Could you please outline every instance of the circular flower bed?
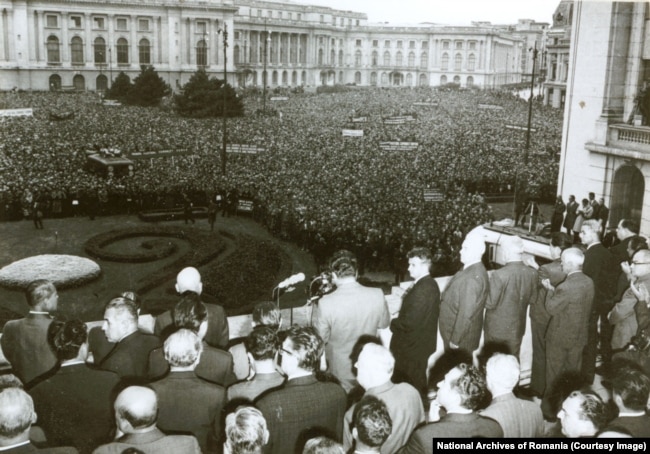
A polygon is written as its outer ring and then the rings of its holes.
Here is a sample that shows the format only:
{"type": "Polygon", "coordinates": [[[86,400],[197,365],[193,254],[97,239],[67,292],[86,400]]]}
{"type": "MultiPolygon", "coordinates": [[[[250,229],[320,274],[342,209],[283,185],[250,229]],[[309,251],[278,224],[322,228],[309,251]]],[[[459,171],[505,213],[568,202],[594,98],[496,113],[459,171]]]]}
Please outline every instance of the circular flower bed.
{"type": "Polygon", "coordinates": [[[78,286],[99,277],[101,270],[97,263],[89,259],[77,256],[67,255],[46,254],[26,258],[12,263],[0,269],[0,285],[10,288],[25,289],[33,280],[44,279],[52,281],[58,289],[78,286]]]}

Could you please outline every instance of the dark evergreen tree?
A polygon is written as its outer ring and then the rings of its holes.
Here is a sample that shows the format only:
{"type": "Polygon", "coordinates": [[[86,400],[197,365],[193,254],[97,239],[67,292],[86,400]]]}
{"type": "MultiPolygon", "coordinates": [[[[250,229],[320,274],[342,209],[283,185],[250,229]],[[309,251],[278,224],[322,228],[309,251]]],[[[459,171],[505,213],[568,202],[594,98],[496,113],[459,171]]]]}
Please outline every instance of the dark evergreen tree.
{"type": "Polygon", "coordinates": [[[140,74],[135,78],[133,86],[128,95],[127,102],[129,104],[144,106],[154,106],[159,104],[161,99],[171,93],[170,87],[157,73],[153,66],[143,66],[140,74]]]}
{"type": "MultiPolygon", "coordinates": [[[[174,96],[175,103],[177,112],[182,115],[195,118],[214,117],[218,117],[222,116],[224,103],[223,81],[215,78],[209,78],[207,74],[203,69],[199,69],[183,87],[182,93],[174,96]]],[[[243,115],[244,110],[242,101],[237,95],[234,90],[230,85],[226,84],[225,89],[226,115],[231,117],[243,115]]]]}
{"type": "Polygon", "coordinates": [[[113,99],[121,101],[126,102],[127,97],[133,86],[128,75],[121,71],[116,78],[112,83],[109,89],[106,94],[106,98],[113,99]]]}

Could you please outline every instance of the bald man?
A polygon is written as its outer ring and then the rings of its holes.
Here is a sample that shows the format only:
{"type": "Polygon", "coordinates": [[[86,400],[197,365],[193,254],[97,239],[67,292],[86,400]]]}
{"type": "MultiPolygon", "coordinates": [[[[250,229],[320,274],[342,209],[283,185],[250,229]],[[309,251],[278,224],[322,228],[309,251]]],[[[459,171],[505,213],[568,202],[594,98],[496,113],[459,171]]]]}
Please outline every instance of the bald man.
{"type": "Polygon", "coordinates": [[[150,388],[135,386],[131,386],[122,391],[117,398],[114,405],[118,436],[114,442],[100,446],[92,453],[97,454],[119,454],[129,448],[135,448],[146,453],[172,454],[177,453],[191,453],[200,454],[201,450],[195,437],[184,435],[166,435],[156,427],[158,407],[156,393],[150,388]]]}
{"type": "MultiPolygon", "coordinates": [[[[175,288],[178,294],[182,295],[188,292],[193,292],[201,297],[201,301],[205,304],[207,311],[208,326],[204,341],[214,347],[225,349],[229,340],[229,331],[228,322],[223,307],[217,304],[216,300],[208,295],[203,293],[203,285],[199,271],[193,267],[186,267],[178,273],[176,281],[175,288]]],[[[162,338],[166,338],[174,329],[174,323],[171,309],[157,316],[155,324],[154,333],[162,338]]]]}

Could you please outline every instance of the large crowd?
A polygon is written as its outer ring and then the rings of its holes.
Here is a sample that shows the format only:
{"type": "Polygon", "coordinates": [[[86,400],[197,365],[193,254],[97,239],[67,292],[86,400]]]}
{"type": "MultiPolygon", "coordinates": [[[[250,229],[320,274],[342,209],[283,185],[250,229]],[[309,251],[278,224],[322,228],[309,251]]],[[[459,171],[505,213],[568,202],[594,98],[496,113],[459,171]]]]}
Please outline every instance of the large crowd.
{"type": "Polygon", "coordinates": [[[76,214],[96,205],[106,212],[128,212],[172,206],[188,193],[197,205],[205,205],[217,194],[235,193],[255,199],[256,217],[281,236],[299,239],[323,262],[327,255],[342,246],[356,251],[361,257],[388,257],[415,244],[426,244],[448,260],[456,259],[461,236],[471,226],[490,220],[490,210],[481,194],[511,193],[517,176],[528,181],[533,196],[554,198],[562,116],[559,111],[535,104],[528,166],[522,166],[526,132],[505,127],[526,125],[527,103],[511,93],[424,89],[365,89],[324,95],[292,94],[287,101],[267,101],[279,114],[274,116],[255,115],[263,102],[255,96],[245,97],[247,116],[228,120],[227,137],[228,143],[255,145],[264,150],[254,155],[228,153],[225,176],[220,173],[221,120],[209,119],[199,120],[178,118],[171,110],[102,105],[100,98],[92,94],[4,93],[0,101],[3,108],[34,108],[34,117],[0,120],[0,171],[0,217],[5,219],[29,216],[35,200],[40,201],[44,217],[76,214]],[[187,150],[189,155],[136,160],[133,175],[106,177],[86,170],[86,150],[119,149],[123,155],[150,150],[187,150]],[[418,142],[414,151],[388,151],[378,145],[384,141],[418,142]],[[413,115],[416,120],[394,125],[383,124],[382,117],[413,115]],[[443,202],[424,202],[423,191],[428,188],[442,192],[443,202]],[[74,112],[74,119],[50,121],[50,112],[74,112]],[[363,129],[363,137],[342,137],[343,128],[363,129]],[[367,117],[367,123],[351,123],[352,117],[367,117]]]}

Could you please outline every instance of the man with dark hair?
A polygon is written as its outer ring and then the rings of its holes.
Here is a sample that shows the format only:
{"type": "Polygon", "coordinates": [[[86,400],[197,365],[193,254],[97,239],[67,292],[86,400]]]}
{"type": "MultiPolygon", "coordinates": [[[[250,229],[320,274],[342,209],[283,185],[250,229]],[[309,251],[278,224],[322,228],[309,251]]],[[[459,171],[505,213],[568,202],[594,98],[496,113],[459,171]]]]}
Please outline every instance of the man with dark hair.
{"type": "Polygon", "coordinates": [[[568,235],[573,239],[573,229],[577,215],[577,210],[579,206],[575,199],[575,195],[570,195],[567,207],[565,219],[563,225],[566,229],[568,235]]]}
{"type": "Polygon", "coordinates": [[[394,377],[394,382],[406,382],[414,386],[422,396],[426,396],[428,390],[427,381],[427,368],[429,356],[436,351],[438,330],[438,320],[440,312],[440,290],[435,280],[430,276],[430,269],[432,262],[431,252],[425,248],[414,248],[407,254],[408,260],[408,270],[414,280],[413,284],[403,295],[399,316],[392,320],[390,327],[393,334],[390,344],[390,349],[396,359],[394,377]]]}
{"type": "Polygon", "coordinates": [[[494,420],[480,416],[477,411],[485,406],[489,400],[490,393],[487,388],[484,376],[478,369],[465,363],[461,363],[449,371],[438,385],[438,390],[436,401],[432,402],[429,417],[430,423],[415,430],[407,445],[400,450],[399,454],[424,453],[433,453],[432,439],[441,438],[474,438],[478,437],[493,438],[503,438],[503,432],[499,424],[494,420]],[[441,417],[439,412],[442,406],[446,411],[446,415],[441,417]]]}
{"type": "Polygon", "coordinates": [[[149,385],[156,391],[159,403],[158,426],[161,430],[168,432],[190,432],[197,438],[203,452],[211,452],[215,447],[213,443],[213,435],[220,435],[221,421],[220,415],[225,401],[225,389],[221,386],[201,379],[194,372],[200,359],[202,347],[201,339],[193,332],[187,329],[180,329],[168,337],[164,344],[164,356],[170,367],[170,373],[164,378],[149,385]]]}
{"type": "Polygon", "coordinates": [[[147,453],[174,454],[178,453],[201,454],[201,449],[195,437],[186,435],[166,435],[156,427],[158,408],[158,403],[156,394],[151,388],[132,386],[122,391],[117,397],[114,404],[117,427],[117,435],[115,441],[98,447],[92,454],[120,454],[126,449],[135,448],[147,453]]]}
{"type": "Polygon", "coordinates": [[[96,363],[101,369],[113,371],[123,378],[133,378],[142,379],[147,377],[147,369],[149,354],[154,349],[160,347],[161,343],[160,339],[156,336],[138,331],[138,317],[135,305],[130,299],[120,297],[112,299],[107,305],[104,314],[104,321],[102,327],[107,340],[115,344],[112,350],[96,363]]]}
{"type": "Polygon", "coordinates": [[[341,441],[342,437],[344,414],[347,401],[346,394],[342,387],[335,383],[318,381],[315,374],[318,369],[323,349],[323,343],[314,328],[293,326],[288,331],[281,348],[282,368],[288,379],[283,387],[264,394],[256,401],[256,405],[264,414],[270,434],[270,440],[265,453],[284,454],[302,450],[300,435],[306,429],[316,427],[329,431],[337,441],[341,441]]]}
{"type": "Polygon", "coordinates": [[[26,386],[37,377],[51,370],[56,364],[56,357],[47,341],[47,331],[53,319],[49,312],[57,311],[58,299],[58,293],[52,282],[45,280],[36,280],[28,285],[25,294],[30,310],[28,315],[23,319],[9,321],[5,324],[0,342],[3,353],[12,366],[12,370],[26,386]]]}
{"type": "MultiPolygon", "coordinates": [[[[194,293],[188,293],[178,302],[173,311],[174,326],[178,329],[188,329],[197,334],[202,341],[202,351],[198,365],[195,370],[197,376],[225,387],[235,382],[236,378],[233,372],[233,359],[230,353],[211,346],[204,341],[208,326],[206,305],[201,302],[200,297],[194,293]]],[[[169,364],[165,361],[162,347],[150,351],[148,367],[148,377],[153,380],[163,377],[169,370],[169,364]]]]}
{"type": "Polygon", "coordinates": [[[609,423],[604,431],[628,433],[635,438],[650,438],[650,417],[646,413],[646,409],[650,395],[650,378],[635,366],[631,365],[625,365],[615,369],[611,380],[612,390],[612,399],[618,409],[618,417],[609,423]]]}
{"type": "Polygon", "coordinates": [[[353,419],[354,426],[352,430],[352,435],[355,441],[355,453],[380,453],[383,445],[390,435],[393,427],[392,421],[386,404],[378,398],[372,395],[366,395],[356,404],[353,419]]]}
{"type": "Polygon", "coordinates": [[[608,423],[608,412],[605,404],[601,398],[596,394],[590,392],[586,393],[579,391],[574,391],[564,400],[557,416],[560,420],[562,433],[569,438],[585,438],[594,437],[608,423]]]}
{"type": "Polygon", "coordinates": [[[382,289],[365,287],[357,283],[357,260],[352,256],[342,255],[332,261],[330,267],[337,289],[332,293],[323,296],[315,307],[313,315],[313,325],[325,343],[325,352],[329,370],[341,383],[347,393],[354,387],[355,381],[350,356],[353,346],[361,335],[377,335],[377,330],[388,327],[390,320],[390,313],[382,289]]]}
{"type": "Polygon", "coordinates": [[[279,347],[279,340],[277,332],[274,328],[264,326],[260,326],[253,329],[253,330],[246,339],[245,344],[251,364],[253,365],[254,375],[251,379],[236,383],[227,388],[227,397],[228,401],[235,399],[242,398],[253,401],[261,394],[270,389],[280,387],[284,382],[285,378],[276,368],[275,362],[279,347]]]}

